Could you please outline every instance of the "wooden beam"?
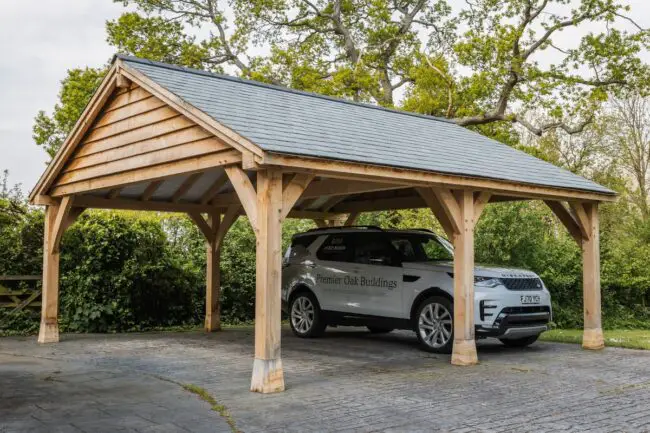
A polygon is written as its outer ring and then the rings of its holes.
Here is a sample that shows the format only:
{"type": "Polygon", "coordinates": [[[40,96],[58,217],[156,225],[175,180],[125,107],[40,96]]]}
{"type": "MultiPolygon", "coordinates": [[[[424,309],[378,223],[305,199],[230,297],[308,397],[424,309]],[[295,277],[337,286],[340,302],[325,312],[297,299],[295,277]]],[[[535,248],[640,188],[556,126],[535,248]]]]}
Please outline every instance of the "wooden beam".
{"type": "Polygon", "coordinates": [[[183,196],[190,190],[203,174],[202,172],[197,172],[199,173],[194,173],[189,176],[179,187],[172,196],[171,201],[172,203],[176,203],[180,201],[183,196]]]}
{"type": "Polygon", "coordinates": [[[219,225],[215,238],[215,243],[214,248],[218,250],[221,246],[226,235],[231,227],[240,215],[241,211],[241,205],[231,205],[226,211],[219,225]]]}
{"type": "Polygon", "coordinates": [[[57,214],[52,229],[52,236],[49,245],[52,254],[58,254],[61,239],[66,226],[66,224],[73,201],[73,197],[69,196],[64,196],[57,211],[57,214]]]}
{"type": "Polygon", "coordinates": [[[257,195],[254,187],[247,174],[240,167],[233,165],[225,166],[225,171],[239,198],[240,202],[244,209],[253,228],[256,233],[258,232],[258,220],[257,195]]]}
{"type": "Polygon", "coordinates": [[[43,248],[43,270],[42,287],[41,320],[38,338],[39,344],[59,342],[58,312],[59,296],[59,253],[52,248],[55,236],[54,229],[56,225],[56,220],[59,213],[59,206],[47,206],[45,213],[44,239],[43,248]]]}
{"type": "Polygon", "coordinates": [[[314,177],[313,175],[299,173],[294,175],[287,185],[283,188],[282,211],[282,219],[286,218],[296,202],[308,186],[314,177]]]}
{"type": "Polygon", "coordinates": [[[347,200],[344,202],[337,205],[330,209],[331,212],[340,213],[361,212],[365,212],[385,210],[406,209],[423,208],[427,206],[424,200],[418,196],[406,196],[404,197],[387,198],[364,200],[347,200]]]}
{"type": "Polygon", "coordinates": [[[475,194],[474,201],[474,208],[475,220],[478,221],[485,207],[489,202],[492,196],[492,192],[483,191],[475,194]]]}
{"type": "Polygon", "coordinates": [[[578,202],[569,202],[570,207],[573,213],[574,219],[577,223],[581,233],[582,238],[588,240],[591,234],[590,227],[591,223],[587,215],[585,208],[582,203],[578,202]]]}
{"type": "Polygon", "coordinates": [[[117,187],[119,188],[114,188],[109,191],[107,195],[108,200],[109,199],[113,199],[117,198],[120,194],[123,188],[121,187],[117,187]]]}
{"type": "Polygon", "coordinates": [[[130,85],[130,81],[118,70],[117,72],[116,81],[116,87],[122,89],[128,89],[130,85]]]}
{"type": "Polygon", "coordinates": [[[256,155],[253,153],[248,151],[244,151],[243,153],[242,151],[242,169],[247,170],[256,171],[260,168],[258,163],[256,162],[255,157],[256,155]]]}
{"type": "Polygon", "coordinates": [[[177,175],[202,171],[224,165],[236,163],[241,160],[241,154],[235,151],[222,151],[204,155],[196,156],[161,164],[114,174],[109,174],[96,178],[80,181],[65,185],[54,187],[50,195],[56,197],[118,186],[126,186],[145,181],[165,179],[177,175]]]}
{"type": "Polygon", "coordinates": [[[344,226],[349,226],[354,225],[359,215],[359,213],[350,213],[344,223],[344,226]]]}
{"type": "Polygon", "coordinates": [[[557,201],[551,201],[547,200],[545,202],[547,205],[566,228],[571,236],[572,236],[579,246],[581,246],[583,238],[579,223],[576,220],[573,215],[561,202],[557,201]]]}
{"type": "Polygon", "coordinates": [[[70,210],[66,219],[64,222],[63,227],[62,229],[64,233],[77,219],[85,210],[87,208],[75,206],[70,210]]]}
{"type": "MultiPolygon", "coordinates": [[[[88,195],[79,195],[75,197],[75,206],[82,206],[88,208],[113,209],[145,211],[171,212],[178,213],[187,213],[191,212],[200,213],[208,213],[216,209],[220,211],[224,212],[233,207],[238,210],[238,215],[246,215],[239,203],[225,207],[215,207],[211,205],[205,205],[189,203],[176,203],[153,201],[141,202],[143,201],[132,199],[117,199],[111,200],[100,197],[88,195]]],[[[307,219],[318,218],[329,219],[341,217],[346,214],[336,213],[327,213],[315,211],[309,211],[293,210],[289,213],[288,218],[296,218],[307,219]]]]}
{"type": "Polygon", "coordinates": [[[468,189],[459,193],[458,201],[452,196],[458,208],[458,231],[453,238],[454,248],[454,299],[453,303],[454,315],[453,325],[454,329],[454,337],[451,364],[464,366],[478,363],[475,340],[474,309],[474,231],[475,221],[473,192],[468,189]]]}
{"type": "Polygon", "coordinates": [[[330,226],[329,222],[330,221],[325,219],[319,218],[313,218],[314,223],[315,223],[318,228],[326,228],[330,226]]]}
{"type": "Polygon", "coordinates": [[[215,138],[207,138],[189,143],[183,143],[177,146],[158,150],[144,154],[111,161],[105,163],[63,173],[56,181],[57,186],[93,179],[113,174],[126,172],[158,166],[162,164],[172,164],[184,160],[188,158],[197,157],[219,153],[226,153],[232,151],[224,147],[217,147],[215,138]]]}
{"type": "Polygon", "coordinates": [[[411,187],[407,184],[382,183],[366,181],[356,181],[352,182],[348,180],[332,178],[334,179],[323,179],[313,182],[307,187],[302,195],[303,198],[317,198],[325,196],[346,196],[368,192],[375,192],[402,189],[411,187]]]}
{"type": "Polygon", "coordinates": [[[335,206],[343,201],[348,197],[344,195],[340,196],[333,196],[328,198],[323,205],[320,206],[320,210],[324,211],[322,212],[327,212],[335,206]]]}
{"type": "Polygon", "coordinates": [[[142,201],[147,201],[151,199],[151,198],[162,184],[165,180],[157,180],[149,183],[145,190],[140,197],[141,202],[142,201]]]}
{"type": "Polygon", "coordinates": [[[463,188],[489,191],[495,193],[530,199],[546,199],[604,201],[616,201],[616,194],[610,194],[534,185],[502,180],[486,179],[429,172],[419,170],[405,169],[342,161],[337,161],[306,157],[266,153],[259,160],[260,164],[279,166],[292,171],[300,171],[333,178],[346,179],[370,182],[382,182],[415,186],[434,186],[450,189],[458,189],[463,188]]]}
{"type": "MultiPolygon", "coordinates": [[[[197,226],[203,235],[205,239],[208,244],[212,244],[214,242],[215,234],[211,226],[204,218],[201,213],[193,212],[189,212],[188,215],[197,226]]],[[[210,221],[214,222],[214,218],[210,221]]]]}
{"type": "MultiPolygon", "coordinates": [[[[451,191],[446,189],[433,188],[433,192],[441,206],[442,210],[450,223],[450,227],[454,233],[459,233],[461,229],[461,212],[460,205],[451,191]]],[[[473,195],[472,197],[472,210],[473,208],[473,195]]],[[[466,194],[463,191],[463,196],[466,194]]]]}
{"type": "Polygon", "coordinates": [[[200,204],[207,204],[216,196],[218,192],[228,181],[228,176],[224,173],[218,177],[208,189],[203,194],[200,199],[200,204]]]}
{"type": "Polygon", "coordinates": [[[153,201],[143,201],[136,199],[108,199],[100,197],[88,195],[79,195],[75,197],[75,206],[81,206],[89,208],[112,209],[128,210],[149,211],[189,213],[189,212],[204,213],[214,210],[215,208],[211,206],[205,205],[186,203],[176,203],[153,201]]]}
{"type": "Polygon", "coordinates": [[[282,172],[277,169],[268,169],[257,172],[257,201],[258,221],[256,257],[256,291],[255,314],[255,355],[251,385],[251,391],[266,393],[284,391],[284,381],[280,349],[281,323],[281,268],[282,196],[282,172]]]}
{"type": "Polygon", "coordinates": [[[599,236],[599,224],[598,205],[595,203],[582,203],[581,205],[588,230],[588,236],[584,238],[582,244],[583,266],[583,285],[584,319],[583,348],[595,350],[602,349],[604,345],[601,314],[601,294],[600,271],[599,236]]]}
{"type": "Polygon", "coordinates": [[[455,234],[453,225],[439,200],[431,188],[416,188],[416,190],[431,210],[434,215],[441,225],[449,240],[452,241],[455,234]]]}

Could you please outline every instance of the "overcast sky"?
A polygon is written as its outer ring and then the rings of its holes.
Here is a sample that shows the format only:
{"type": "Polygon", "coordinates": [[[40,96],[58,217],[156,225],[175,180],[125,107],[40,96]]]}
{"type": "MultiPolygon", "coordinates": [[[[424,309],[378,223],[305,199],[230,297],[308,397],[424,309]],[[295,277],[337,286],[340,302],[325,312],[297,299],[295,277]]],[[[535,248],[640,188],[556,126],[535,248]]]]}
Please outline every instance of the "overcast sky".
{"type": "MultiPolygon", "coordinates": [[[[49,114],[56,101],[61,81],[69,68],[103,65],[112,56],[113,50],[106,42],[104,26],[106,21],[118,17],[124,10],[123,6],[108,0],[0,0],[1,9],[0,18],[0,83],[0,170],[10,169],[10,183],[21,183],[25,192],[29,192],[44,169],[48,157],[44,150],[34,144],[32,137],[33,120],[38,111],[44,108],[49,114]]],[[[630,0],[633,10],[632,16],[641,21],[644,26],[650,25],[650,0],[630,0]]]]}

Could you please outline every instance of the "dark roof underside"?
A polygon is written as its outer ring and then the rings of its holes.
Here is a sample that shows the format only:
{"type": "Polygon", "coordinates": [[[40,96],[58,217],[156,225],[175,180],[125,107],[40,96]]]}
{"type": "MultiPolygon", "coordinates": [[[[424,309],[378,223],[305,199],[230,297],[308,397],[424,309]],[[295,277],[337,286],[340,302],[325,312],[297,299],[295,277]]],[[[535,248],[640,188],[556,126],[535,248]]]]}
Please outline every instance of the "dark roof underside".
{"type": "Polygon", "coordinates": [[[135,69],[225,126],[235,131],[268,152],[338,160],[480,178],[503,180],[526,184],[610,194],[614,192],[598,184],[520,151],[445,120],[340,100],[259,83],[120,55],[126,66],[135,69]]]}

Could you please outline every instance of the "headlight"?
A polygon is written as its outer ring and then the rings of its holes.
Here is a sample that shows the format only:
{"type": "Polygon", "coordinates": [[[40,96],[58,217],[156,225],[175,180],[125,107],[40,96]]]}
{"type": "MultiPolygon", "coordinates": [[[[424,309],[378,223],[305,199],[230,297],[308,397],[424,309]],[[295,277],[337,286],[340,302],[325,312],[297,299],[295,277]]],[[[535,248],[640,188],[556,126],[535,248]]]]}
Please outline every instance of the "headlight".
{"type": "Polygon", "coordinates": [[[474,282],[476,286],[482,287],[493,288],[503,284],[503,283],[499,278],[489,277],[485,277],[475,276],[474,278],[474,282]]]}

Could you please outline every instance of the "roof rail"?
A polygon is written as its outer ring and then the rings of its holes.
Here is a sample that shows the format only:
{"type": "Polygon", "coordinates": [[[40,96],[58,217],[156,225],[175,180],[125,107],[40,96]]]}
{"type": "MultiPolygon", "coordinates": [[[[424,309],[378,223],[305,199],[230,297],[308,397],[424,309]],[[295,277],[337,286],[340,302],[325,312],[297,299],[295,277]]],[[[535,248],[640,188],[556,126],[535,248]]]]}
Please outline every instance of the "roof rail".
{"type": "Polygon", "coordinates": [[[357,228],[372,229],[376,230],[385,231],[380,227],[372,225],[350,225],[348,226],[338,226],[326,227],[314,228],[307,231],[306,233],[317,231],[329,230],[333,230],[340,229],[338,230],[349,229],[359,229],[357,228]]]}

